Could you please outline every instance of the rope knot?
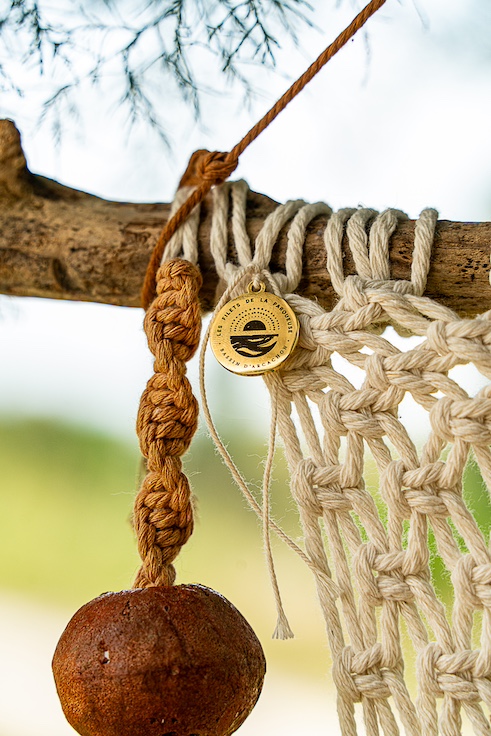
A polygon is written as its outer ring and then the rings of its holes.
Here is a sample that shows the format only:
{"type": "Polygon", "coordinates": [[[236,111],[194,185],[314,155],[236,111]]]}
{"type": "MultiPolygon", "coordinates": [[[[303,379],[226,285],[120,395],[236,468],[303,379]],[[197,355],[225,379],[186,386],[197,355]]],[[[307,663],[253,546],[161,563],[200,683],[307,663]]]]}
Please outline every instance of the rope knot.
{"type": "Polygon", "coordinates": [[[383,497],[395,518],[402,520],[410,518],[411,510],[403,490],[403,482],[405,467],[403,462],[399,460],[395,460],[388,463],[381,475],[381,491],[383,497]]]}
{"type": "Polygon", "coordinates": [[[357,583],[364,600],[373,607],[380,606],[383,602],[383,598],[377,584],[377,581],[373,573],[377,551],[376,547],[370,543],[360,545],[353,558],[353,568],[357,583]]]}
{"type": "Polygon", "coordinates": [[[342,436],[346,436],[348,431],[344,419],[341,404],[343,396],[339,392],[331,389],[322,396],[319,402],[323,415],[323,421],[324,425],[329,427],[331,431],[340,437],[342,436]]]}
{"type": "Polygon", "coordinates": [[[453,400],[449,397],[442,397],[432,408],[429,415],[433,431],[448,442],[452,442],[458,438],[477,447],[487,447],[491,442],[491,400],[482,396],[481,392],[474,398],[453,400]]]}
{"type": "Polygon", "coordinates": [[[179,186],[198,186],[204,183],[210,184],[213,186],[221,184],[227,180],[237,167],[239,159],[226,152],[211,152],[205,149],[199,149],[192,154],[186,170],[182,178],[179,186]]]}
{"type": "Polygon", "coordinates": [[[478,657],[478,651],[466,650],[444,653],[435,643],[430,643],[420,653],[418,659],[418,678],[422,690],[429,692],[438,697],[449,695],[455,700],[468,703],[477,703],[480,698],[479,688],[490,690],[483,678],[474,680],[472,669],[478,657]]]}
{"type": "Polygon", "coordinates": [[[481,564],[478,565],[470,554],[467,554],[458,561],[452,574],[452,581],[455,589],[459,591],[460,595],[477,609],[484,607],[489,609],[491,606],[491,563],[481,564]]]}
{"type": "Polygon", "coordinates": [[[323,510],[316,496],[316,487],[314,481],[314,475],[316,467],[313,461],[309,458],[304,458],[298,465],[295,472],[292,475],[292,493],[299,506],[305,509],[311,514],[315,516],[322,516],[323,510]]]}
{"type": "Polygon", "coordinates": [[[365,292],[366,284],[367,282],[358,275],[352,275],[345,278],[342,296],[343,298],[343,306],[346,311],[355,312],[368,305],[368,298],[365,292]]]}
{"type": "Polygon", "coordinates": [[[333,659],[332,674],[338,689],[338,691],[354,703],[360,702],[361,696],[352,674],[352,667],[353,651],[350,646],[345,646],[341,651],[338,656],[333,659]]]}

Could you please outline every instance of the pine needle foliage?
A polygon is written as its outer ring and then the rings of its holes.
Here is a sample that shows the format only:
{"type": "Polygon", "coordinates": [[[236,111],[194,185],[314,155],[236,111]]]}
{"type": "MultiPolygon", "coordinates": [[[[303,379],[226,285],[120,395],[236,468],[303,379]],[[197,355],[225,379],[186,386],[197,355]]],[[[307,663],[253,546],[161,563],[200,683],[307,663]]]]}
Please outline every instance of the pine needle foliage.
{"type": "Polygon", "coordinates": [[[143,121],[155,129],[166,139],[166,120],[162,101],[170,97],[185,102],[199,118],[202,95],[208,90],[206,81],[213,71],[241,87],[248,98],[253,92],[249,82],[250,65],[275,68],[277,52],[285,40],[298,44],[298,31],[302,26],[311,25],[312,8],[306,0],[146,0],[86,0],[80,4],[51,0],[0,0],[0,91],[26,96],[33,71],[41,78],[37,91],[42,118],[50,117],[54,121],[78,114],[77,94],[84,84],[99,85],[106,95],[109,87],[117,103],[124,107],[131,122],[143,121]]]}

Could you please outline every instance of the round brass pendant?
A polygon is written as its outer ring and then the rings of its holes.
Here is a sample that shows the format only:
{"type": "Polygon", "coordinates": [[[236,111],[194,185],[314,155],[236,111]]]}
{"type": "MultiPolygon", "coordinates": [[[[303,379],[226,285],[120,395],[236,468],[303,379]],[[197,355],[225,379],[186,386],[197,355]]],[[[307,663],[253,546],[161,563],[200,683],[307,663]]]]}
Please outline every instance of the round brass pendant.
{"type": "Polygon", "coordinates": [[[298,340],[299,326],[295,313],[284,299],[266,291],[263,283],[258,290],[254,290],[251,282],[247,293],[227,303],[216,315],[211,326],[210,340],[213,353],[220,364],[232,372],[242,375],[258,375],[275,370],[289,357],[298,340]]]}

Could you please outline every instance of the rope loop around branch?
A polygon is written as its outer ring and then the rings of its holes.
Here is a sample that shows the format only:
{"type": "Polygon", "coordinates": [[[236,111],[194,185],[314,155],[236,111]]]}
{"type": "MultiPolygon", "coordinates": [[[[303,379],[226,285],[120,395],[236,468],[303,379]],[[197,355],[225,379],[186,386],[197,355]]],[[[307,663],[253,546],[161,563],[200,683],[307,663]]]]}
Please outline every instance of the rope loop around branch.
{"type": "Polygon", "coordinates": [[[192,154],[186,170],[181,179],[179,188],[186,186],[198,186],[204,183],[211,186],[215,186],[221,184],[226,181],[235,170],[238,164],[238,158],[226,152],[221,152],[217,151],[211,152],[205,149],[199,149],[192,154]]]}

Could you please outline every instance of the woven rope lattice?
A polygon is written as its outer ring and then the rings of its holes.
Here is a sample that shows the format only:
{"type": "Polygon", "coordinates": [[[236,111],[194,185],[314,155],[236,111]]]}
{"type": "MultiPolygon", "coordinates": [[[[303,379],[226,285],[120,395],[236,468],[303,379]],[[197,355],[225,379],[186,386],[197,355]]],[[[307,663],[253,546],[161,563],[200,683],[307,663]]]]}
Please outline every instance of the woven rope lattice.
{"type": "MultiPolygon", "coordinates": [[[[483,708],[491,709],[491,556],[487,542],[462,495],[462,476],[470,455],[477,462],[486,485],[491,489],[491,388],[487,385],[471,397],[448,373],[457,365],[473,364],[484,377],[491,378],[491,312],[468,321],[423,296],[437,214],[427,209],[417,221],[411,281],[390,281],[389,238],[403,212],[345,209],[333,214],[327,205],[291,202],[279,207],[267,220],[252,252],[245,228],[246,183],[239,182],[215,188],[212,245],[217,270],[227,288],[226,299],[238,294],[252,277],[265,280],[294,307],[301,325],[300,344],[283,369],[264,377],[273,401],[291,475],[291,490],[298,507],[304,533],[304,549],[314,572],[331,648],[341,730],[345,736],[358,734],[354,704],[361,703],[365,731],[369,736],[405,734],[457,736],[463,732],[462,712],[474,733],[491,735],[491,729],[483,708]],[[329,314],[317,304],[293,294],[300,278],[305,227],[318,213],[330,216],[325,234],[326,264],[340,300],[329,314]],[[419,449],[397,417],[400,404],[407,395],[428,413],[430,430],[424,446],[419,449]],[[439,601],[431,580],[429,531],[453,583],[454,605],[439,601]],[[290,221],[286,273],[270,274],[267,266],[279,230],[290,221]],[[403,353],[381,333],[389,323],[404,334],[420,335],[419,343],[403,353]],[[340,243],[346,229],[359,274],[344,278],[340,243]],[[418,694],[413,698],[404,679],[404,655],[417,658],[418,694]],[[375,501],[363,478],[367,454],[378,470],[380,499],[375,501]],[[230,216],[239,263],[227,262],[227,220],[230,216]],[[337,355],[362,372],[363,380],[356,385],[341,371],[337,355]],[[411,640],[412,653],[402,647],[401,621],[411,640]],[[476,646],[476,612],[481,612],[477,624],[479,642],[476,646]]],[[[180,230],[168,246],[168,257],[185,251],[188,258],[196,261],[196,211],[193,220],[180,230]]]]}

